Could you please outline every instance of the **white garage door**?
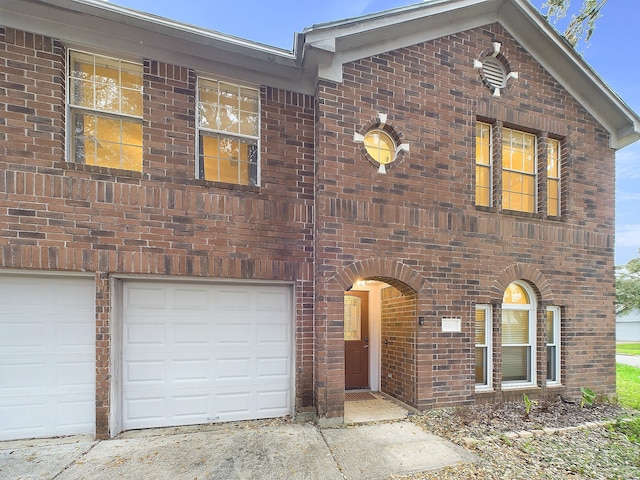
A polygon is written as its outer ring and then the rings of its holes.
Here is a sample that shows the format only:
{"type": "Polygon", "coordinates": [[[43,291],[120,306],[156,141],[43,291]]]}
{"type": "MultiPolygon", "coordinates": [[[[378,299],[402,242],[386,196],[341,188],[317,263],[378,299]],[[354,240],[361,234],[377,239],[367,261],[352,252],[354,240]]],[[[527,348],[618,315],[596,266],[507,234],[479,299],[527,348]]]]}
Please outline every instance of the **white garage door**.
{"type": "Polygon", "coordinates": [[[291,414],[292,352],[292,310],[290,287],[281,286],[191,284],[128,281],[123,283],[123,425],[125,429],[181,425],[275,417],[291,414]]]}
{"type": "Polygon", "coordinates": [[[29,275],[0,275],[0,440],[78,434],[90,434],[95,432],[95,283],[92,278],[48,277],[29,275]]]}

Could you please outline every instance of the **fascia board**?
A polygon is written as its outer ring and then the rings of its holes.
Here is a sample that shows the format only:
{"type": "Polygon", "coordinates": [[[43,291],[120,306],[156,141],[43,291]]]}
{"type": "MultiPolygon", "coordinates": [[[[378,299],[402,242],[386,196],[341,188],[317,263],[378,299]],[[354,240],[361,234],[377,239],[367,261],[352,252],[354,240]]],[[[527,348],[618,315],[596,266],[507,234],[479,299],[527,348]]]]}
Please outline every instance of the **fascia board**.
{"type": "Polygon", "coordinates": [[[540,14],[528,1],[524,0],[505,1],[499,12],[498,20],[525,49],[596,119],[611,133],[611,148],[616,149],[622,148],[640,139],[640,118],[612,89],[575,50],[540,14]]]}
{"type": "Polygon", "coordinates": [[[338,82],[342,81],[342,65],[348,62],[428,41],[465,30],[497,21],[497,6],[502,0],[489,1],[485,0],[443,0],[439,2],[416,5],[366,17],[317,26],[305,31],[305,47],[304,66],[309,67],[321,57],[318,67],[318,76],[322,79],[326,79],[338,82]],[[315,55],[308,56],[313,51],[315,55]]]}
{"type": "Polygon", "coordinates": [[[315,81],[301,69],[294,53],[246,41],[207,30],[114,6],[107,3],[85,0],[0,0],[0,22],[3,26],[41,33],[60,40],[76,48],[88,48],[108,54],[121,54],[126,58],[147,58],[192,67],[204,72],[210,72],[258,84],[264,84],[303,93],[314,93],[315,81]]]}

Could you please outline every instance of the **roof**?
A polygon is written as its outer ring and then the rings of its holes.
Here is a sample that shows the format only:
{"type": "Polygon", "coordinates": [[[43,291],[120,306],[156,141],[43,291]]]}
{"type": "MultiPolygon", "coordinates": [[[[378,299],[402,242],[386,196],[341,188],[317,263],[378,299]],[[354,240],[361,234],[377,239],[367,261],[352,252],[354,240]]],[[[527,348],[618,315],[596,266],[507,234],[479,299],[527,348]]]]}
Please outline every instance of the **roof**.
{"type": "Polygon", "coordinates": [[[103,49],[106,44],[110,51],[189,66],[201,71],[313,95],[318,79],[342,80],[342,65],[348,62],[493,23],[498,22],[592,115],[611,133],[611,148],[621,148],[640,139],[640,118],[590,66],[528,0],[431,0],[370,15],[311,26],[296,35],[292,52],[121,7],[99,0],[0,0],[0,22],[6,26],[49,35],[81,48],[103,49]]]}

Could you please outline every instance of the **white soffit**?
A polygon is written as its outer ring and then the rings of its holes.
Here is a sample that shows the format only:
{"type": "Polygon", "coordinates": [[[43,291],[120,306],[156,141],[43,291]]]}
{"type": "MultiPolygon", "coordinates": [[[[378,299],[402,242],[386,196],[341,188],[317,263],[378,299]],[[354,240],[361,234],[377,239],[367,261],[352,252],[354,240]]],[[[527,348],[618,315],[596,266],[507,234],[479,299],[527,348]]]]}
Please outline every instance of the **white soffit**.
{"type": "Polygon", "coordinates": [[[198,27],[176,22],[156,16],[124,8],[99,0],[0,0],[0,25],[43,34],[60,40],[76,48],[88,48],[113,55],[117,53],[130,58],[147,58],[191,67],[203,72],[242,79],[250,82],[298,91],[304,75],[293,53],[279,48],[268,46],[198,27]]]}

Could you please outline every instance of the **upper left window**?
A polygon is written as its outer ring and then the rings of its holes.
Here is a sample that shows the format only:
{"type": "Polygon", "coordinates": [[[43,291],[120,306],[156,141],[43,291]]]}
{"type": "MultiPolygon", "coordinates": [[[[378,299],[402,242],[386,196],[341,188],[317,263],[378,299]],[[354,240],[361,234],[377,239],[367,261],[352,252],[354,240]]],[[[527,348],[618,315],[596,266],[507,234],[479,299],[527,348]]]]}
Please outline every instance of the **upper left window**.
{"type": "Polygon", "coordinates": [[[142,171],[143,65],[95,54],[71,51],[69,61],[68,88],[71,124],[70,151],[69,160],[76,163],[136,171],[142,171]]]}

